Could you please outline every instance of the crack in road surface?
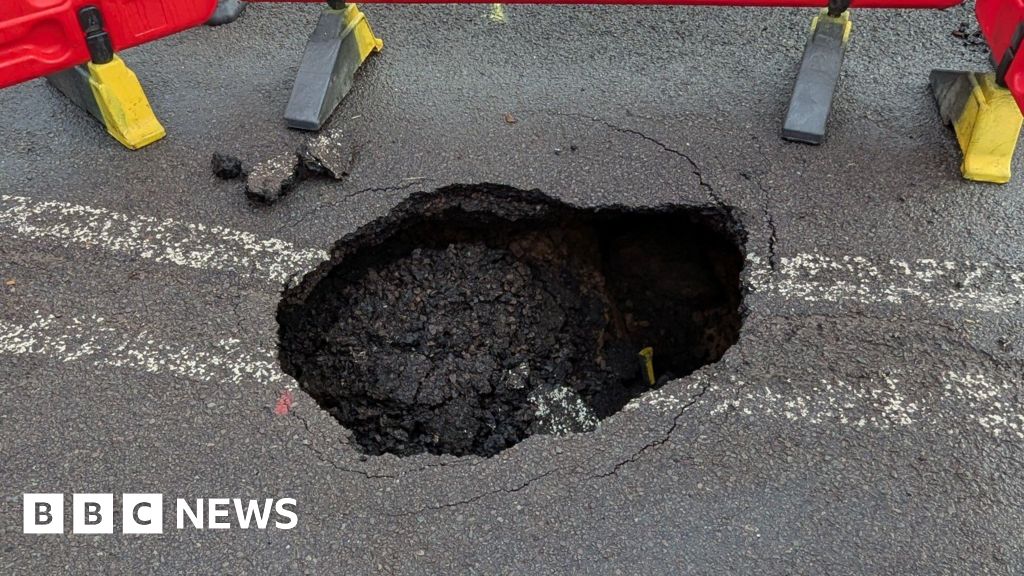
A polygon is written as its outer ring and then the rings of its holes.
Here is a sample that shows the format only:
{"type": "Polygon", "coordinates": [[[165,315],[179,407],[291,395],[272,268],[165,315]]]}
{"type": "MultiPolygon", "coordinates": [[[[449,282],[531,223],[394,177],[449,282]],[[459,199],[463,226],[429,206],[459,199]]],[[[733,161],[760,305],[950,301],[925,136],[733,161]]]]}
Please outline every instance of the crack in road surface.
{"type": "Polygon", "coordinates": [[[697,177],[699,186],[706,191],[714,203],[724,209],[727,205],[722,197],[704,177],[703,170],[699,164],[688,154],[661,141],[637,129],[620,126],[598,117],[584,115],[579,113],[550,112],[554,115],[599,123],[607,128],[620,133],[635,136],[656,146],[664,151],[681,158],[689,164],[692,175],[697,177]]]}

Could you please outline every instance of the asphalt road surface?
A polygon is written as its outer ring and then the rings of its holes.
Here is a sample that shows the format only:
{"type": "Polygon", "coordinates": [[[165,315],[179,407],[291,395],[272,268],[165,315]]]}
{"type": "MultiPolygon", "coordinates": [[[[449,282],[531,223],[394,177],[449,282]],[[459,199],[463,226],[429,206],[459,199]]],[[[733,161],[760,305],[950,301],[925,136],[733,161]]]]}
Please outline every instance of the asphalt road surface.
{"type": "Polygon", "coordinates": [[[504,6],[505,22],[494,21],[490,6],[368,6],[364,9],[386,48],[362,68],[354,89],[329,124],[355,152],[348,178],[309,180],[273,207],[251,206],[238,183],[216,180],[209,167],[212,152],[234,153],[250,164],[292,150],[306,137],[283,126],[281,116],[316,7],[257,5],[229,27],[196,29],[125,53],[168,131],[168,138],[139,152],[127,152],[41,80],[0,91],[0,573],[74,573],[797,574],[1012,574],[1024,571],[1024,414],[1021,410],[1024,300],[1024,166],[1015,162],[1016,182],[998,187],[961,181],[953,135],[940,123],[926,84],[930,68],[986,69],[988,53],[951,33],[973,18],[970,6],[939,12],[858,12],[827,142],[821,148],[783,143],[777,135],[812,13],[808,10],[504,6]],[[532,437],[492,458],[361,456],[347,432],[277,368],[275,310],[284,280],[321,262],[332,243],[419,190],[483,181],[542,191],[580,206],[724,203],[737,209],[747,234],[746,316],[739,341],[721,361],[639,398],[588,434],[532,437]],[[164,535],[23,535],[22,493],[77,493],[162,493],[168,518],[164,535]],[[172,501],[210,497],[296,499],[295,529],[175,530],[172,501]]]}

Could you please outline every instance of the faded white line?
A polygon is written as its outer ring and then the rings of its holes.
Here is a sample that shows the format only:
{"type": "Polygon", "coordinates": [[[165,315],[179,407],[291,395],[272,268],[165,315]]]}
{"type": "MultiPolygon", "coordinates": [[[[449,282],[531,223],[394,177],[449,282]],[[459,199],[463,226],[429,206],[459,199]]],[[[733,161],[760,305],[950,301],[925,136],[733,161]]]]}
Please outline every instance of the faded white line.
{"type": "Polygon", "coordinates": [[[41,355],[63,362],[81,362],[94,367],[105,368],[123,367],[155,374],[167,374],[199,381],[215,383],[237,383],[260,382],[283,388],[294,388],[295,381],[281,371],[271,353],[249,351],[239,339],[227,339],[212,343],[180,345],[157,341],[148,331],[130,335],[107,325],[103,317],[68,318],[37,314],[36,318],[28,325],[17,325],[0,321],[0,353],[19,355],[41,355]]]}
{"type": "Polygon", "coordinates": [[[808,302],[905,305],[914,303],[957,310],[969,309],[998,313],[1021,310],[1024,303],[1024,270],[986,262],[958,261],[927,259],[904,260],[896,259],[881,260],[849,255],[833,257],[817,254],[799,254],[779,259],[778,269],[773,271],[756,255],[748,256],[751,288],[756,292],[763,292],[781,298],[808,302]]]}
{"type": "MultiPolygon", "coordinates": [[[[965,423],[976,425],[996,437],[1024,438],[1024,416],[1016,400],[1021,392],[1021,383],[980,372],[914,372],[903,368],[880,371],[875,377],[851,379],[823,379],[813,382],[795,382],[789,378],[769,385],[749,382],[732,375],[717,375],[701,371],[683,381],[683,393],[661,389],[652,391],[630,402],[625,410],[636,410],[645,405],[664,412],[674,412],[693,400],[704,387],[711,415],[738,415],[762,418],[766,417],[812,425],[826,425],[887,430],[925,424],[945,426],[951,434],[959,432],[965,423]]],[[[295,380],[281,371],[272,352],[248,349],[243,342],[232,338],[211,343],[179,344],[159,341],[148,332],[129,334],[108,325],[103,317],[66,318],[39,314],[25,326],[0,321],[0,354],[37,355],[68,363],[78,362],[97,368],[125,368],[155,374],[164,374],[212,384],[260,384],[279,389],[295,389],[295,380]]]]}
{"type": "MultiPolygon", "coordinates": [[[[713,403],[709,410],[712,415],[736,415],[761,418],[766,417],[811,425],[831,424],[884,431],[924,424],[942,427],[950,434],[956,434],[966,424],[978,426],[993,436],[1024,439],[1024,414],[1016,399],[1023,390],[1020,382],[979,372],[947,371],[937,374],[899,368],[880,371],[874,377],[854,379],[821,379],[814,382],[799,382],[789,379],[770,385],[750,383],[731,375],[719,377],[700,372],[691,379],[690,388],[706,387],[706,393],[713,403]]],[[[626,409],[634,410],[645,404],[666,411],[674,411],[690,400],[661,389],[647,394],[631,402],[626,409]]]]}
{"type": "Polygon", "coordinates": [[[221,270],[261,276],[275,282],[282,282],[292,274],[308,271],[328,257],[324,250],[296,248],[292,243],[277,239],[260,238],[251,233],[226,228],[139,215],[130,215],[105,209],[52,201],[38,201],[24,197],[1,195],[0,200],[0,229],[23,238],[52,241],[87,248],[94,247],[158,262],[202,269],[221,270]]]}
{"type": "MultiPolygon", "coordinates": [[[[139,215],[130,215],[100,208],[49,201],[38,201],[25,197],[2,195],[0,199],[0,229],[22,238],[57,242],[63,245],[103,249],[161,263],[259,276],[280,283],[293,274],[307,272],[329,256],[325,250],[296,247],[293,243],[228,228],[139,215]]],[[[806,253],[782,258],[774,271],[755,254],[747,256],[751,291],[782,299],[818,303],[882,305],[918,304],[957,310],[965,309],[999,313],[1022,310],[1024,303],[1024,270],[986,262],[927,259],[874,259],[853,255],[830,256],[806,253]]]]}

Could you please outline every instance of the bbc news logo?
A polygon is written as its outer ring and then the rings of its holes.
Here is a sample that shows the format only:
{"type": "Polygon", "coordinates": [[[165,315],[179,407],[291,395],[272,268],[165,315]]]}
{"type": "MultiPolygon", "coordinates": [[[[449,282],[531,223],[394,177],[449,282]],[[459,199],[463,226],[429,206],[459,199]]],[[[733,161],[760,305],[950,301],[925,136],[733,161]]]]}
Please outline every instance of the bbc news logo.
{"type": "MultiPolygon", "coordinates": [[[[289,530],[295,528],[299,518],[295,512],[296,500],[291,498],[254,500],[245,500],[237,498],[201,498],[190,500],[177,498],[174,507],[175,526],[177,530],[196,529],[274,529],[289,530]]],[[[119,516],[122,534],[162,534],[164,530],[164,508],[163,495],[158,493],[126,493],[121,495],[120,515],[115,507],[114,495],[106,493],[75,493],[71,499],[71,533],[76,534],[113,534],[115,517],[119,516]]],[[[23,532],[27,534],[63,534],[65,530],[65,496],[60,493],[25,493],[23,497],[23,532]]]]}

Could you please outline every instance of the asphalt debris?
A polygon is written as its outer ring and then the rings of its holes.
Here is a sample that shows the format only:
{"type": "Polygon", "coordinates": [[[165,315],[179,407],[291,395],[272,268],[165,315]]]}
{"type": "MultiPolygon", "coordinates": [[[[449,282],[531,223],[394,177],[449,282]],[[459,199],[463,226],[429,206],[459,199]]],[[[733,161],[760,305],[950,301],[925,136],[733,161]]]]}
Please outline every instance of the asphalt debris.
{"type": "Polygon", "coordinates": [[[346,144],[341,131],[327,131],[307,139],[296,150],[263,161],[255,165],[247,174],[246,187],[246,194],[252,201],[262,204],[273,204],[292,191],[297,184],[314,177],[324,177],[339,181],[348,175],[355,158],[355,148],[346,144]]]}
{"type": "Polygon", "coordinates": [[[217,152],[212,155],[211,164],[214,175],[221,179],[230,180],[240,177],[243,173],[243,167],[240,159],[232,155],[217,152]]]}
{"type": "Polygon", "coordinates": [[[265,160],[253,166],[247,175],[245,191],[248,198],[255,202],[265,204],[272,204],[276,202],[289,192],[297,183],[307,178],[308,174],[303,164],[296,152],[291,152],[265,160]]]}
{"type": "Polygon", "coordinates": [[[952,36],[960,40],[963,45],[972,49],[988,51],[988,46],[984,36],[976,24],[965,22],[961,22],[955,30],[951,32],[952,36]]]}
{"type": "Polygon", "coordinates": [[[309,174],[321,175],[339,180],[348,175],[355,160],[355,148],[345,142],[343,133],[339,130],[329,130],[306,140],[297,151],[298,157],[309,174]]]}

